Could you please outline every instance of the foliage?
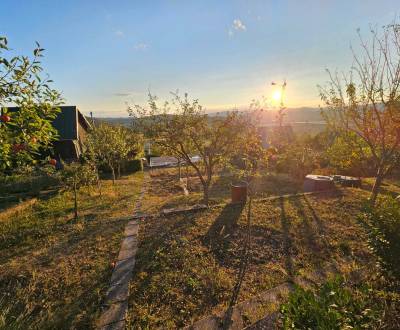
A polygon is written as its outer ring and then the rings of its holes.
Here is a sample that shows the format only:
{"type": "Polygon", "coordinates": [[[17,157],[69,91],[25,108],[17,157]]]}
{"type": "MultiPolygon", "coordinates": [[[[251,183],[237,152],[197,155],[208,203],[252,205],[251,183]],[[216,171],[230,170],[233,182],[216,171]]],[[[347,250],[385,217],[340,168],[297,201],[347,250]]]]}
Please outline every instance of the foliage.
{"type": "Polygon", "coordinates": [[[112,126],[103,123],[93,129],[88,136],[86,143],[87,150],[86,155],[90,159],[98,166],[102,164],[108,166],[112,173],[114,183],[116,176],[116,170],[120,175],[120,169],[123,161],[130,159],[142,154],[143,140],[141,135],[133,132],[132,130],[122,126],[112,126]]]}
{"type": "Polygon", "coordinates": [[[369,328],[370,329],[380,327],[384,314],[384,306],[380,300],[377,293],[372,291],[372,289],[366,285],[355,288],[346,287],[343,279],[339,277],[328,281],[317,290],[316,294],[311,290],[307,290],[298,286],[294,292],[290,294],[288,302],[281,306],[282,322],[283,329],[328,329],[332,330],[337,329],[369,328]]]}
{"type": "Polygon", "coordinates": [[[122,167],[123,173],[132,173],[143,170],[143,164],[141,159],[136,159],[132,160],[128,160],[124,162],[123,161],[122,167]]]}
{"type": "Polygon", "coordinates": [[[359,148],[363,149],[366,144],[372,156],[371,160],[376,170],[376,181],[371,193],[371,200],[375,203],[382,181],[398,162],[400,139],[400,30],[395,23],[384,27],[379,31],[371,30],[371,42],[365,42],[360,35],[361,51],[360,55],[354,52],[354,65],[351,69],[349,75],[339,76],[328,71],[330,78],[330,83],[325,87],[321,87],[321,97],[327,107],[324,115],[329,125],[336,130],[345,134],[351,133],[357,135],[361,143],[359,148]]]}
{"type": "Polygon", "coordinates": [[[331,146],[329,146],[326,152],[330,165],[339,171],[339,173],[357,176],[367,176],[372,174],[374,170],[373,166],[371,169],[371,162],[373,165],[372,156],[369,146],[353,132],[349,132],[345,134],[337,134],[331,146]]]}
{"type": "Polygon", "coordinates": [[[257,125],[257,121],[258,117],[256,112],[249,112],[251,113],[244,114],[239,118],[241,125],[241,130],[237,136],[235,152],[230,156],[230,160],[226,167],[230,170],[237,179],[246,181],[249,185],[254,178],[254,177],[260,175],[260,168],[267,168],[268,164],[268,158],[271,153],[271,149],[265,149],[262,144],[262,140],[257,125]]]}
{"type": "Polygon", "coordinates": [[[74,208],[75,220],[78,216],[78,190],[83,186],[88,186],[94,184],[97,180],[97,174],[94,170],[93,167],[88,164],[73,163],[69,164],[63,164],[63,168],[60,175],[65,188],[73,192],[74,194],[74,208]]]}
{"type": "Polygon", "coordinates": [[[189,164],[195,171],[203,186],[204,203],[208,204],[209,187],[216,167],[227,163],[237,147],[238,138],[243,128],[237,112],[230,112],[226,117],[208,118],[198,100],[189,100],[187,93],[181,98],[176,92],[170,102],[159,105],[156,97],[150,94],[148,100],[148,107],[137,105],[128,108],[128,113],[133,119],[134,127],[144,132],[146,136],[161,148],[164,153],[189,164]],[[191,157],[195,155],[201,157],[201,163],[192,162],[191,157]]]}
{"type": "Polygon", "coordinates": [[[360,215],[360,219],[369,231],[369,243],[374,252],[379,258],[382,268],[386,271],[389,276],[394,276],[400,282],[400,265],[399,261],[400,249],[400,205],[399,201],[389,196],[385,196],[379,199],[379,205],[372,207],[367,204],[365,212],[360,215]]]}
{"type": "Polygon", "coordinates": [[[60,95],[57,91],[49,87],[50,79],[41,76],[42,69],[40,59],[43,55],[43,50],[37,42],[37,48],[34,49],[32,58],[25,56],[8,57],[2,54],[10,51],[6,37],[0,37],[0,107],[10,104],[14,104],[20,107],[19,111],[8,112],[7,107],[3,109],[0,124],[0,171],[8,170],[28,164],[36,164],[39,153],[50,149],[52,141],[57,137],[57,133],[50,123],[56,117],[59,110],[57,106],[62,103],[60,95]]]}
{"type": "Polygon", "coordinates": [[[288,173],[292,177],[297,180],[303,180],[305,176],[310,173],[318,167],[318,154],[308,145],[300,141],[296,141],[295,143],[289,145],[277,155],[276,162],[276,171],[281,172],[288,173]]]}

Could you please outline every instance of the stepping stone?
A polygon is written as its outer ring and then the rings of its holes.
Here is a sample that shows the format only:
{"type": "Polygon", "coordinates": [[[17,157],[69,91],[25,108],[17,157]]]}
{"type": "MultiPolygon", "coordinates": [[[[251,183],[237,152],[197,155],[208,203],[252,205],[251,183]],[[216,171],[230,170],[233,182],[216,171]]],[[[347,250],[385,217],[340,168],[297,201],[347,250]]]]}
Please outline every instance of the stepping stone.
{"type": "Polygon", "coordinates": [[[109,324],[100,328],[100,330],[125,330],[125,321],[123,320],[118,322],[109,324]]]}
{"type": "Polygon", "coordinates": [[[111,277],[110,286],[107,292],[104,305],[105,307],[97,324],[97,329],[108,330],[120,330],[125,329],[125,318],[128,307],[129,283],[132,277],[135,264],[135,259],[138,243],[138,233],[139,225],[137,220],[131,220],[142,215],[140,211],[141,203],[146,187],[146,182],[148,179],[148,173],[145,173],[146,178],[142,186],[142,190],[135,205],[135,215],[129,218],[130,220],[126,226],[124,232],[124,238],[121,244],[117,262],[114,269],[111,277]]]}
{"type": "Polygon", "coordinates": [[[112,323],[116,323],[120,321],[124,321],[126,317],[126,313],[128,305],[127,301],[123,302],[121,302],[113,304],[107,306],[102,315],[99,321],[99,327],[103,327],[108,325],[112,323]]]}
{"type": "Polygon", "coordinates": [[[107,292],[106,297],[106,301],[105,305],[110,305],[118,302],[122,302],[128,299],[128,291],[129,283],[130,282],[126,281],[119,284],[110,287],[107,292]]]}
{"type": "Polygon", "coordinates": [[[111,277],[111,285],[115,285],[124,283],[125,282],[129,282],[132,277],[133,268],[135,264],[135,258],[130,258],[128,259],[122,260],[117,262],[111,277]]]}
{"type": "Polygon", "coordinates": [[[135,220],[135,222],[131,221],[130,221],[125,228],[125,233],[124,231],[125,236],[131,236],[136,235],[138,234],[138,230],[139,226],[135,220]]]}
{"type": "Polygon", "coordinates": [[[135,255],[137,250],[138,242],[137,236],[128,236],[126,237],[125,237],[121,245],[120,251],[118,257],[118,261],[125,260],[123,259],[133,258],[135,255]]]}

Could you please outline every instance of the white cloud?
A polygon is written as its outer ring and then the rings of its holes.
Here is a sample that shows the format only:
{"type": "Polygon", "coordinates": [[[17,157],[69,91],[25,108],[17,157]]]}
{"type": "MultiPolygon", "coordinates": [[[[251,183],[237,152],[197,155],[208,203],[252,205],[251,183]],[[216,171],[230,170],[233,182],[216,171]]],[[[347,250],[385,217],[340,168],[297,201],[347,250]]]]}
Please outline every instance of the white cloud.
{"type": "Polygon", "coordinates": [[[120,30],[117,30],[113,33],[118,37],[123,37],[124,36],[124,32],[120,30]]]}
{"type": "Polygon", "coordinates": [[[134,46],[134,47],[136,50],[143,51],[148,49],[149,47],[150,46],[146,43],[139,43],[134,46]]]}
{"type": "Polygon", "coordinates": [[[240,19],[234,19],[233,23],[233,27],[235,30],[239,30],[246,31],[246,26],[244,25],[240,19]]]}

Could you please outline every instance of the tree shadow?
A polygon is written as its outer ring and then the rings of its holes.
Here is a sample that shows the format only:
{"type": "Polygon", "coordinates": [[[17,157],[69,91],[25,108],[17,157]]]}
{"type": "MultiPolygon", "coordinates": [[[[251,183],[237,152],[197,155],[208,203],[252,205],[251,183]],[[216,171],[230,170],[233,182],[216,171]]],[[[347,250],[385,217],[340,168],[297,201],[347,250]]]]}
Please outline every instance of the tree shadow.
{"type": "Polygon", "coordinates": [[[291,226],[286,214],[284,203],[284,198],[280,196],[279,201],[281,212],[280,216],[281,222],[281,226],[283,234],[283,241],[284,245],[283,246],[285,258],[285,266],[288,274],[289,280],[293,281],[294,279],[294,268],[292,254],[292,240],[290,236],[290,226],[291,226]]]}
{"type": "Polygon", "coordinates": [[[315,231],[312,226],[308,218],[308,216],[305,212],[303,203],[302,203],[300,198],[290,198],[290,203],[292,203],[296,210],[296,211],[301,219],[301,224],[303,233],[303,237],[305,238],[308,248],[314,252],[318,252],[319,248],[315,231]]]}
{"type": "Polygon", "coordinates": [[[318,234],[324,237],[327,231],[327,230],[324,223],[323,222],[317,214],[315,210],[312,206],[308,198],[304,194],[303,198],[305,202],[306,205],[310,211],[315,222],[318,228],[318,234]]]}
{"type": "Polygon", "coordinates": [[[232,243],[232,237],[235,233],[238,226],[237,223],[246,204],[242,203],[240,204],[227,204],[209,228],[203,239],[203,244],[209,247],[211,251],[221,265],[225,265],[233,257],[231,252],[229,251],[232,243]]]}

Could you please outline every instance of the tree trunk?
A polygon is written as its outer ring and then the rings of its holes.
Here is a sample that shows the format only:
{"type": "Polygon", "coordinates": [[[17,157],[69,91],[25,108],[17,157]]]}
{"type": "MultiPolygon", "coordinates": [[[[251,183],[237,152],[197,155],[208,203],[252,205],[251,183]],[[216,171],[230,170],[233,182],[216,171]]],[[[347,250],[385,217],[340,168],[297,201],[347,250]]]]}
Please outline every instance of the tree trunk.
{"type": "Polygon", "coordinates": [[[186,187],[188,191],[189,189],[189,176],[188,165],[186,162],[186,187]]]}
{"type": "Polygon", "coordinates": [[[121,174],[121,170],[120,165],[118,162],[117,172],[118,170],[117,174],[118,172],[118,177],[120,180],[121,174]]]}
{"type": "Polygon", "coordinates": [[[182,177],[181,174],[181,162],[179,158],[178,161],[178,170],[179,176],[179,180],[180,182],[182,177]]]}
{"type": "Polygon", "coordinates": [[[96,167],[96,176],[97,184],[99,192],[99,195],[102,196],[101,182],[98,170],[96,167]]]}
{"type": "Polygon", "coordinates": [[[373,186],[371,193],[370,200],[373,205],[375,204],[377,196],[378,196],[380,188],[384,178],[384,172],[382,168],[380,167],[379,167],[377,172],[376,179],[373,186]]]}
{"type": "Polygon", "coordinates": [[[78,211],[77,194],[77,187],[75,182],[74,184],[74,219],[77,220],[78,216],[78,211]]]}
{"type": "Polygon", "coordinates": [[[207,183],[203,183],[203,200],[205,205],[208,206],[209,202],[209,184],[207,183]]]}
{"type": "Polygon", "coordinates": [[[115,173],[114,166],[113,168],[111,165],[112,176],[113,186],[115,183],[115,178],[116,180],[115,173]]]}

